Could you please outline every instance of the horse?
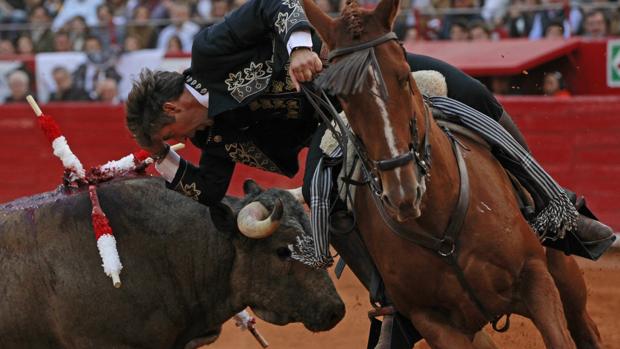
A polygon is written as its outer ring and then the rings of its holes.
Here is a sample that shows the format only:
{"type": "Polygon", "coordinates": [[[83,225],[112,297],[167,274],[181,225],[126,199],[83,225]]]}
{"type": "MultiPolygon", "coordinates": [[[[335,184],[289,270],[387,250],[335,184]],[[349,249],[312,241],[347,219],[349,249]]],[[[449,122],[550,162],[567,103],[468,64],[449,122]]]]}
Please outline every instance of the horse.
{"type": "Polygon", "coordinates": [[[505,314],[519,314],[531,319],[541,334],[547,348],[597,348],[601,346],[598,330],[586,310],[586,287],[578,266],[572,258],[550,249],[545,252],[533,230],[520,212],[514,188],[508,175],[487,147],[472,138],[447,133],[438,125],[411,76],[403,50],[392,31],[400,0],[381,0],[374,10],[361,9],[355,0],[348,0],[339,17],[330,18],[311,0],[303,0],[306,15],[330,52],[330,65],[322,74],[341,68],[336,94],[362,149],[362,161],[369,167],[371,185],[359,187],[355,194],[354,207],[359,232],[382,278],[386,291],[398,312],[408,318],[432,348],[473,348],[472,339],[486,324],[505,314]],[[463,205],[464,196],[470,199],[463,205]]]}

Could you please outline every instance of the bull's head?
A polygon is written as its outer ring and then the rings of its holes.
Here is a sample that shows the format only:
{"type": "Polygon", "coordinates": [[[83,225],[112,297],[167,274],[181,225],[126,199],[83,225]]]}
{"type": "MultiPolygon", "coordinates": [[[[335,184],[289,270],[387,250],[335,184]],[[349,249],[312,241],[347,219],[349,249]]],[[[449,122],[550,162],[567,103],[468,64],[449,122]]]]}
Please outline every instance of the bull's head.
{"type": "Polygon", "coordinates": [[[270,323],[282,325],[292,322],[302,322],[308,330],[317,331],[329,330],[339,322],[344,315],[344,305],[326,271],[313,269],[291,258],[291,252],[288,246],[296,242],[296,238],[304,234],[310,234],[310,226],[306,212],[296,198],[287,191],[275,189],[263,190],[253,181],[249,180],[244,184],[245,198],[238,202],[228,202],[229,206],[224,204],[210,209],[213,222],[221,232],[233,232],[231,236],[236,252],[231,278],[233,292],[239,303],[250,306],[257,316],[270,323]]]}

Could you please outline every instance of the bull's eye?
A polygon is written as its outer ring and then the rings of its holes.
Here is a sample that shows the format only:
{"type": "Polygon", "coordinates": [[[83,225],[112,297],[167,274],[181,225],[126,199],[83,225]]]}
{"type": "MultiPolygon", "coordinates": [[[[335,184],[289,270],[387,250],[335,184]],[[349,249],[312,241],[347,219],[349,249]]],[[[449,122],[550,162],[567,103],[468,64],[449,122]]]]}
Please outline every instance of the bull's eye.
{"type": "Polygon", "coordinates": [[[281,247],[276,249],[276,253],[280,259],[285,260],[287,260],[291,258],[291,252],[289,248],[287,247],[281,247]]]}

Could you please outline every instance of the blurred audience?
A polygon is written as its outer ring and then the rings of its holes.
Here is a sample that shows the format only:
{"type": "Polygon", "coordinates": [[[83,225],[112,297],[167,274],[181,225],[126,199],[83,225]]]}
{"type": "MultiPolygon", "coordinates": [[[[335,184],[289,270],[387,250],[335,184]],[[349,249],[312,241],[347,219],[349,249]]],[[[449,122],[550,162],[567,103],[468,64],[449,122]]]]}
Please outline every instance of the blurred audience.
{"type": "Polygon", "coordinates": [[[165,49],[172,36],[178,36],[181,41],[183,52],[191,52],[191,49],[194,35],[200,30],[200,26],[190,20],[190,8],[188,4],[184,3],[172,3],[170,6],[172,23],[164,28],[160,33],[157,44],[157,48],[161,49],[165,49]]]}
{"type": "Polygon", "coordinates": [[[475,41],[487,41],[491,40],[491,31],[489,27],[485,22],[478,20],[472,22],[469,26],[469,34],[470,40],[475,41]]]}
{"type": "Polygon", "coordinates": [[[9,74],[7,79],[9,88],[10,94],[5,100],[4,103],[17,103],[26,102],[27,95],[32,94],[30,91],[30,79],[27,73],[21,70],[15,70],[9,74]]]}
{"type": "Polygon", "coordinates": [[[564,26],[562,21],[558,20],[554,20],[549,22],[545,30],[545,35],[543,36],[547,39],[563,39],[564,37],[564,26]]]}
{"type": "Polygon", "coordinates": [[[71,41],[71,39],[68,33],[64,31],[60,31],[56,33],[55,32],[54,39],[54,45],[53,43],[55,53],[56,52],[64,52],[73,51],[73,45],[71,41]]]}
{"type": "Polygon", "coordinates": [[[3,39],[1,40],[0,41],[0,55],[11,55],[16,54],[16,50],[14,45],[12,41],[8,39],[3,39]]]}
{"type": "Polygon", "coordinates": [[[30,35],[34,48],[36,48],[36,52],[48,52],[54,50],[53,43],[54,39],[54,35],[50,28],[52,20],[47,9],[43,6],[39,5],[34,7],[31,11],[29,19],[30,19],[31,28],[30,35]]]}
{"type": "Polygon", "coordinates": [[[596,9],[587,13],[585,17],[584,26],[584,31],[583,35],[587,37],[594,38],[604,38],[608,36],[609,32],[610,22],[605,11],[600,9],[596,9]]]}
{"type": "Polygon", "coordinates": [[[50,100],[51,102],[58,101],[86,101],[90,100],[88,93],[83,89],[74,86],[71,74],[65,67],[59,66],[52,69],[52,76],[56,84],[56,92],[51,93],[50,100]]]}
{"type": "Polygon", "coordinates": [[[552,71],[554,72],[549,72],[544,75],[543,84],[543,94],[547,96],[562,97],[568,97],[571,95],[567,88],[563,77],[561,73],[557,71],[552,71]]]}
{"type": "Polygon", "coordinates": [[[26,34],[24,34],[19,37],[17,41],[16,50],[18,54],[29,55],[35,54],[34,47],[31,37],[26,34]]]}
{"type": "Polygon", "coordinates": [[[138,6],[134,9],[132,19],[133,19],[127,27],[127,36],[132,36],[137,39],[141,48],[150,48],[155,45],[156,33],[156,29],[149,21],[150,13],[148,7],[144,6],[138,6]]]}
{"type": "Polygon", "coordinates": [[[96,89],[98,82],[107,79],[112,79],[118,82],[122,78],[116,70],[115,65],[117,61],[117,56],[115,51],[111,49],[107,50],[103,50],[102,45],[98,37],[91,36],[87,38],[85,45],[85,51],[87,58],[85,63],[79,66],[73,74],[74,83],[77,88],[85,90],[92,99],[97,99],[96,89]]]}
{"type": "Polygon", "coordinates": [[[167,44],[166,50],[166,54],[175,55],[179,55],[183,53],[182,45],[181,41],[179,37],[175,35],[171,37],[167,44]]]}
{"type": "Polygon", "coordinates": [[[462,20],[458,20],[458,21],[453,22],[450,28],[449,35],[449,39],[453,41],[467,41],[469,38],[469,33],[468,28],[466,22],[462,20]]]}
{"type": "Polygon", "coordinates": [[[100,102],[112,104],[116,105],[121,102],[118,96],[118,84],[116,80],[111,78],[107,78],[98,82],[96,88],[96,100],[100,102]]]}

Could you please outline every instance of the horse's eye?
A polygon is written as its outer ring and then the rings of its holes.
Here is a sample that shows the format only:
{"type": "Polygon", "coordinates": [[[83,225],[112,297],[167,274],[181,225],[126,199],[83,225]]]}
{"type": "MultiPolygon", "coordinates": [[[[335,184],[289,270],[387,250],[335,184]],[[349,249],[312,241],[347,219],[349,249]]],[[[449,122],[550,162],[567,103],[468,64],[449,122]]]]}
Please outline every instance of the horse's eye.
{"type": "Polygon", "coordinates": [[[291,258],[291,250],[287,247],[280,247],[276,249],[276,253],[281,260],[287,260],[291,258]]]}

